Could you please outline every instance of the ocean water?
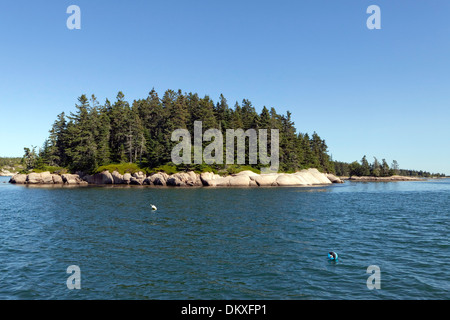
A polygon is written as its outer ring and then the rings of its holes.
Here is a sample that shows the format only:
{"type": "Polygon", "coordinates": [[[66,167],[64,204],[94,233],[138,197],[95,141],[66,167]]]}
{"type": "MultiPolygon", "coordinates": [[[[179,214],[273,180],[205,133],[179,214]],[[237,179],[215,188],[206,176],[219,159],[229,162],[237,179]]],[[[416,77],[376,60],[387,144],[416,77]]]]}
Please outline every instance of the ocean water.
{"type": "Polygon", "coordinates": [[[431,180],[422,182],[400,182],[374,183],[352,182],[324,187],[236,188],[94,187],[31,187],[7,184],[8,178],[0,178],[0,299],[278,299],[285,300],[316,299],[450,299],[449,249],[450,179],[431,180]],[[67,268],[72,265],[80,266],[81,289],[69,290],[67,286],[67,268]],[[380,289],[369,290],[367,268],[372,265],[379,266],[380,289]],[[328,261],[328,251],[338,252],[338,262],[328,261]],[[156,212],[150,209],[151,203],[159,207],[156,212]]]}

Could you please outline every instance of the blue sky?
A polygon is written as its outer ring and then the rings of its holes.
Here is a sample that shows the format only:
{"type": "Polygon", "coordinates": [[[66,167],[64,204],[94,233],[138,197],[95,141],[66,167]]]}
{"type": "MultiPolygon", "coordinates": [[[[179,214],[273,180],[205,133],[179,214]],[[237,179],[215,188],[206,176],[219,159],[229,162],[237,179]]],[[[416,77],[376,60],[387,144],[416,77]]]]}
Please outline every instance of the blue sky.
{"type": "Polygon", "coordinates": [[[250,100],[259,112],[263,106],[274,107],[280,112],[291,111],[298,131],[311,133],[315,130],[325,140],[334,159],[348,162],[361,159],[363,155],[389,161],[397,160],[402,168],[419,169],[450,174],[450,22],[450,2],[446,0],[422,1],[379,0],[303,1],[187,1],[126,1],[44,0],[39,1],[5,0],[0,11],[0,112],[2,119],[0,126],[0,156],[22,156],[24,146],[41,146],[58,113],[73,111],[78,95],[94,93],[102,102],[107,98],[114,101],[118,91],[123,91],[128,101],[144,98],[153,87],[161,94],[168,89],[207,94],[216,101],[222,92],[231,106],[245,98],[250,100]],[[381,8],[381,30],[370,30],[366,27],[367,7],[374,4],[381,8]],[[73,3],[81,8],[81,30],[68,30],[66,8],[73,3]]]}

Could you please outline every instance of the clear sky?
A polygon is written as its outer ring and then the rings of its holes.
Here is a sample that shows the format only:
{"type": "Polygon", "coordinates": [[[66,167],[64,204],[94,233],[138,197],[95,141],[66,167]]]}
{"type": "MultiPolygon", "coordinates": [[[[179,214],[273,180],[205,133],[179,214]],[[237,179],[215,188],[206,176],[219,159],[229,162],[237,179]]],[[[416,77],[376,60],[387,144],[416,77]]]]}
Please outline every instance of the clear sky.
{"type": "Polygon", "coordinates": [[[327,141],[332,159],[349,162],[360,159],[366,154],[370,162],[375,157],[389,161],[397,160],[401,168],[450,173],[450,0],[419,1],[383,0],[240,1],[186,0],[181,1],[57,0],[2,0],[0,15],[0,156],[22,156],[24,146],[41,146],[58,113],[74,111],[74,105],[81,94],[95,94],[102,102],[107,98],[114,101],[118,91],[123,91],[128,101],[144,98],[153,87],[162,95],[165,90],[170,89],[207,94],[216,102],[222,92],[231,106],[245,98],[250,100],[259,112],[264,105],[283,113],[291,111],[298,131],[311,133],[315,131],[327,141]],[[81,8],[81,30],[68,30],[66,8],[73,3],[81,8]],[[381,9],[381,30],[369,30],[366,25],[368,5],[378,5],[381,9]]]}

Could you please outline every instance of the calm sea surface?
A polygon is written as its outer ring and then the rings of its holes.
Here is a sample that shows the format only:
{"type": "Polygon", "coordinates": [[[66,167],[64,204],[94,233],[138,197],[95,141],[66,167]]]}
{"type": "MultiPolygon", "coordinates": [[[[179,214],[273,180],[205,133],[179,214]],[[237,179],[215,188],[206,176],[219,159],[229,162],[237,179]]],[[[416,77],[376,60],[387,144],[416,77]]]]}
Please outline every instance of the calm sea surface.
{"type": "Polygon", "coordinates": [[[9,178],[0,178],[0,299],[304,299],[450,299],[449,239],[450,209],[450,179],[433,180],[422,182],[354,183],[312,188],[242,188],[66,187],[30,187],[6,184],[9,178]],[[66,283],[69,275],[66,271],[69,265],[78,265],[81,271],[81,290],[68,290],[66,283]],[[379,266],[381,273],[381,289],[369,290],[366,283],[369,276],[366,269],[371,265],[379,266]],[[338,262],[327,261],[327,253],[332,250],[339,254],[338,262]],[[150,210],[151,203],[158,207],[156,213],[150,210]]]}

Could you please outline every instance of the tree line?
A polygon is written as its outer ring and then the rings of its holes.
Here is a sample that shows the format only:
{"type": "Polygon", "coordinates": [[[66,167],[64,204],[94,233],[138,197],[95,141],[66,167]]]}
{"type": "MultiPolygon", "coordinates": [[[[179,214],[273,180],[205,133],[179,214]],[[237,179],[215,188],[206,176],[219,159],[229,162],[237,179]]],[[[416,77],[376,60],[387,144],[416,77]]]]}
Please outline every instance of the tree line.
{"type": "MultiPolygon", "coordinates": [[[[49,132],[49,136],[39,150],[25,148],[24,160],[29,168],[47,166],[67,168],[72,171],[94,172],[98,167],[118,163],[133,163],[142,168],[152,168],[171,164],[171,151],[177,142],[171,141],[172,132],[176,129],[188,129],[193,137],[194,121],[203,121],[203,131],[213,128],[221,130],[224,135],[227,129],[279,129],[280,172],[294,172],[301,169],[313,167],[325,172],[334,172],[335,166],[328,154],[328,148],[325,141],[315,131],[311,136],[307,133],[297,133],[289,111],[285,115],[277,113],[274,108],[263,107],[261,112],[257,112],[251,102],[246,99],[230,108],[225,97],[221,94],[216,104],[209,96],[199,97],[198,93],[184,93],[168,89],[161,98],[153,88],[145,99],[134,100],[131,104],[126,101],[123,93],[119,92],[114,103],[107,99],[101,104],[94,95],[89,98],[84,94],[79,97],[74,111],[67,115],[63,112],[58,115],[49,132]]],[[[199,170],[204,165],[178,165],[177,170],[199,170]]],[[[213,169],[222,170],[228,165],[212,165],[213,169]]],[[[260,169],[260,164],[250,165],[256,169],[260,169]]],[[[268,147],[270,153],[270,137],[268,147]]]]}
{"type": "Polygon", "coordinates": [[[349,163],[334,161],[334,166],[336,175],[341,176],[363,176],[386,177],[394,175],[408,176],[413,177],[444,177],[445,174],[436,173],[432,173],[423,171],[400,169],[398,162],[394,159],[390,167],[384,158],[381,162],[374,156],[374,161],[370,164],[365,154],[360,162],[356,161],[349,163]]]}
{"type": "Polygon", "coordinates": [[[18,157],[0,157],[0,168],[5,166],[8,167],[14,167],[20,165],[22,162],[22,158],[18,157]]]}

